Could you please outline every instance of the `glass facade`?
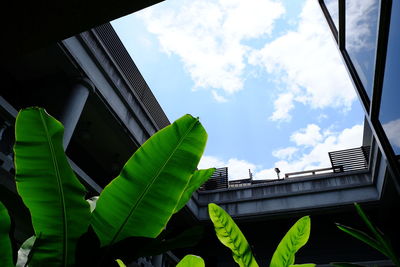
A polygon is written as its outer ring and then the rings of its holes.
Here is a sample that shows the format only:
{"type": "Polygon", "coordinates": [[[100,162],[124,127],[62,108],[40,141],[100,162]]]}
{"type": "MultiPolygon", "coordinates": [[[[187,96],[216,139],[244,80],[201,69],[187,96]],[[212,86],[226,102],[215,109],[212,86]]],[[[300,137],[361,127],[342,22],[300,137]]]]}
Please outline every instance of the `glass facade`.
{"type": "Polygon", "coordinates": [[[388,42],[386,63],[385,70],[385,74],[383,83],[381,103],[379,117],[379,119],[396,155],[400,155],[400,84],[399,80],[400,76],[400,7],[400,1],[393,1],[392,7],[389,36],[388,42]]]}
{"type": "Polygon", "coordinates": [[[373,83],[374,75],[376,46],[378,33],[378,29],[379,8],[380,0],[346,0],[346,7],[345,17],[346,23],[346,41],[345,45],[348,53],[361,81],[362,81],[364,88],[370,99],[372,98],[373,83]]]}
{"type": "Polygon", "coordinates": [[[327,8],[332,19],[335,25],[337,30],[339,29],[339,17],[338,4],[338,0],[324,0],[326,7],[327,8]]]}

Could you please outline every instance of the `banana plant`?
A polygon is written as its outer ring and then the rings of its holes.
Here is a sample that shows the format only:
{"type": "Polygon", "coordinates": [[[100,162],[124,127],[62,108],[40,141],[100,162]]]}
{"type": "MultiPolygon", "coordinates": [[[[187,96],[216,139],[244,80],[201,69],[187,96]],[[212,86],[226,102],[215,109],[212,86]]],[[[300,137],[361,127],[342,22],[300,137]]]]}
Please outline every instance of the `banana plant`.
{"type": "MultiPolygon", "coordinates": [[[[270,267],[294,266],[295,258],[295,253],[302,247],[306,244],[309,238],[311,227],[311,221],[309,216],[305,216],[301,218],[293,225],[282,239],[273,255],[270,263],[270,267]]],[[[314,264],[301,264],[301,266],[306,267],[311,267],[316,265],[314,264]]]]}
{"type": "MultiPolygon", "coordinates": [[[[207,138],[207,134],[198,120],[187,114],[174,123],[155,134],[141,146],[128,161],[123,168],[119,176],[103,189],[99,197],[92,215],[91,225],[98,236],[102,246],[109,245],[131,236],[138,236],[154,238],[161,233],[170,218],[179,208],[184,206],[179,204],[182,196],[186,197],[185,190],[195,190],[190,185],[192,180],[199,175],[193,175],[204,150],[207,138]]],[[[206,171],[206,175],[211,175],[213,171],[206,171]]]]}
{"type": "Polygon", "coordinates": [[[116,261],[119,267],[126,267],[126,266],[122,260],[118,259],[116,259],[116,261]]]}
{"type": "Polygon", "coordinates": [[[178,267],[204,267],[205,265],[204,261],[201,257],[193,255],[187,255],[175,266],[178,267]]]}
{"type": "MultiPolygon", "coordinates": [[[[240,267],[245,266],[257,267],[258,264],[245,237],[239,228],[227,212],[214,203],[210,203],[208,207],[210,219],[212,220],[218,239],[232,251],[233,257],[240,267]]],[[[295,254],[300,248],[306,244],[309,238],[311,225],[310,219],[308,216],[304,216],[296,222],[286,234],[279,244],[271,259],[270,267],[288,267],[293,266],[314,267],[316,264],[307,264],[295,265],[295,254]]]]}
{"type": "Polygon", "coordinates": [[[258,267],[258,264],[252,253],[250,246],[247,241],[245,237],[239,228],[232,219],[227,212],[214,203],[210,203],[208,206],[209,214],[210,218],[213,222],[216,234],[221,243],[228,247],[232,252],[233,258],[238,265],[242,267],[258,267]]]}
{"type": "MultiPolygon", "coordinates": [[[[370,235],[362,231],[355,229],[354,228],[337,223],[336,224],[339,229],[348,234],[365,243],[380,252],[391,260],[396,266],[400,267],[400,260],[397,256],[392,247],[390,242],[387,238],[371,221],[358,203],[354,203],[357,212],[366,225],[370,231],[372,235],[370,235]]],[[[351,265],[351,263],[341,263],[337,262],[335,263],[331,263],[331,265],[336,266],[346,267],[351,265]]]]}
{"type": "Polygon", "coordinates": [[[41,265],[44,261],[47,265],[56,266],[69,266],[74,264],[76,243],[81,235],[86,232],[89,225],[90,214],[89,205],[85,200],[86,190],[76,177],[67,160],[62,144],[64,128],[62,124],[46,113],[44,109],[34,107],[21,110],[16,119],[15,132],[16,140],[14,148],[15,156],[16,182],[17,190],[23,201],[30,211],[32,218],[32,224],[37,237],[35,251],[31,259],[31,265],[41,265]]]}
{"type": "MultiPolygon", "coordinates": [[[[30,209],[35,236],[34,249],[29,256],[29,266],[41,266],[45,264],[51,266],[71,266],[75,264],[77,245],[89,235],[97,239],[99,249],[106,248],[104,255],[117,243],[131,237],[156,238],[164,229],[171,216],[182,208],[195,190],[212,175],[214,169],[197,170],[197,166],[205,147],[207,134],[198,119],[188,114],[158,132],[146,141],[133,155],[124,166],[119,176],[106,186],[98,198],[92,199],[91,206],[84,198],[86,190],[75,176],[68,162],[62,146],[63,132],[63,125],[39,107],[20,110],[16,120],[16,142],[14,147],[17,190],[24,203],[30,209]]],[[[3,240],[4,235],[0,235],[0,245],[6,244],[3,240]]],[[[0,219],[5,220],[3,214],[0,214],[0,219]]],[[[80,245],[81,250],[87,248],[80,245]]],[[[7,253],[7,249],[0,253],[7,253]]]]}

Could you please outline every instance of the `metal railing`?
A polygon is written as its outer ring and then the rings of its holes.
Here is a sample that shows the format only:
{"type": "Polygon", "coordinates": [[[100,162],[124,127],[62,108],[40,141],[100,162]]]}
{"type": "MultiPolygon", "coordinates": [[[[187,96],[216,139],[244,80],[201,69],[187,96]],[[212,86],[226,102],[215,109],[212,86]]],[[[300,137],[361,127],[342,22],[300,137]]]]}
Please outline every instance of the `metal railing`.
{"type": "Polygon", "coordinates": [[[217,168],[215,172],[213,174],[207,181],[207,182],[203,184],[200,188],[200,190],[208,190],[223,189],[228,187],[228,170],[227,166],[222,168],[217,168]]]}
{"type": "Polygon", "coordinates": [[[249,172],[250,178],[228,181],[228,168],[226,167],[217,169],[213,175],[199,190],[209,190],[244,187],[249,187],[255,185],[266,184],[287,179],[308,176],[319,175],[331,173],[338,173],[368,169],[369,156],[370,152],[370,146],[363,146],[355,148],[337,151],[328,152],[332,167],[309,170],[296,172],[286,173],[283,179],[275,179],[253,180],[251,172],[249,172]]]}
{"type": "Polygon", "coordinates": [[[342,166],[336,166],[338,167],[325,168],[309,170],[297,172],[287,173],[285,174],[285,178],[295,177],[307,175],[313,175],[327,173],[338,172],[342,172],[343,170],[342,166]]]}
{"type": "Polygon", "coordinates": [[[231,188],[249,187],[249,186],[266,184],[277,181],[280,181],[284,179],[282,178],[278,179],[268,179],[258,180],[248,179],[244,179],[229,181],[228,183],[228,187],[231,188]]]}
{"type": "Polygon", "coordinates": [[[368,169],[368,165],[370,150],[370,146],[363,146],[361,147],[330,152],[328,153],[331,162],[332,168],[342,168],[340,172],[344,172],[364,169],[368,169]]]}

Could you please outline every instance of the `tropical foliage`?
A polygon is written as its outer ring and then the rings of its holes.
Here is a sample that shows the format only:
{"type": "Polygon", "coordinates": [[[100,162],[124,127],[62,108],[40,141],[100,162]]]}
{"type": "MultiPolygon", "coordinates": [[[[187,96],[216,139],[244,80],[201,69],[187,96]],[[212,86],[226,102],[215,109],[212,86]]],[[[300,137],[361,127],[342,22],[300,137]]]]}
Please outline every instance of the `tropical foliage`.
{"type": "MultiPolygon", "coordinates": [[[[289,230],[283,238],[279,244],[271,259],[270,267],[292,266],[295,262],[295,253],[308,242],[309,237],[311,228],[311,222],[309,216],[304,216],[297,221],[289,230]]],[[[301,266],[314,266],[314,264],[304,264],[301,266]]]]}
{"type": "Polygon", "coordinates": [[[200,257],[193,255],[187,255],[175,266],[178,267],[204,267],[205,265],[204,260],[200,257]]]}
{"type": "MultiPolygon", "coordinates": [[[[98,198],[91,198],[88,203],[85,199],[86,190],[76,177],[67,160],[62,144],[64,128],[62,124],[48,114],[43,108],[34,107],[19,111],[16,121],[16,142],[14,146],[17,190],[24,203],[30,209],[35,236],[22,247],[20,262],[34,266],[69,266],[88,263],[93,266],[96,260],[104,264],[108,262],[116,264],[115,260],[125,261],[127,255],[121,255],[120,248],[138,242],[142,245],[148,245],[157,253],[181,246],[180,244],[191,244],[196,241],[198,229],[192,230],[176,237],[172,240],[165,239],[165,228],[171,216],[182,208],[195,190],[210,177],[215,169],[197,170],[197,166],[205,147],[207,135],[199,120],[189,115],[184,116],[155,134],[137,150],[124,166],[119,176],[106,186],[98,198]],[[118,258],[112,254],[119,251],[118,258]],[[161,234],[164,238],[156,239],[161,234]],[[99,260],[97,255],[103,255],[99,260]]],[[[9,217],[4,207],[0,204],[0,261],[3,266],[12,266],[13,262],[9,237],[9,217]]],[[[141,252],[149,253],[149,249],[141,252]]]]}
{"type": "Polygon", "coordinates": [[[221,243],[231,249],[234,260],[242,267],[250,266],[259,267],[253,255],[249,244],[239,228],[232,219],[227,212],[214,203],[210,203],[208,206],[209,214],[210,218],[213,222],[216,234],[221,243]]]}
{"type": "MultiPolygon", "coordinates": [[[[343,225],[338,223],[336,224],[339,229],[350,235],[367,244],[387,257],[397,266],[400,267],[400,260],[394,251],[390,241],[388,239],[371,221],[365,213],[359,204],[354,203],[357,212],[371,233],[372,234],[368,234],[360,230],[355,229],[351,227],[343,225]]],[[[349,263],[341,263],[337,262],[335,263],[331,263],[331,265],[336,266],[346,267],[352,265],[349,263]]]]}
{"type": "MultiPolygon", "coordinates": [[[[214,225],[216,234],[221,243],[228,247],[232,252],[234,260],[241,266],[248,266],[255,267],[259,266],[244,235],[228,213],[214,203],[208,204],[209,215],[214,225]]],[[[311,224],[309,216],[305,216],[298,220],[287,233],[281,241],[273,255],[271,260],[270,267],[285,267],[294,266],[295,258],[295,253],[303,246],[307,243],[310,233],[311,224]]],[[[313,267],[316,264],[303,264],[295,266],[313,267]]]]}

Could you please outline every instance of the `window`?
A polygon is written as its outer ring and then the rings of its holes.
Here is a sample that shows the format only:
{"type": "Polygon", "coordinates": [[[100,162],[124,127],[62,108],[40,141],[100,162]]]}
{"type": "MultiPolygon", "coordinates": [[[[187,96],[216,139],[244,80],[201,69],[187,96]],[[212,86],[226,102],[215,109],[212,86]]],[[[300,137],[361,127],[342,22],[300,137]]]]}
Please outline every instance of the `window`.
{"type": "Polygon", "coordinates": [[[377,33],[379,12],[379,0],[347,0],[346,3],[346,49],[349,55],[361,81],[370,99],[372,96],[373,82],[375,66],[375,58],[377,38],[378,32],[377,33]]]}
{"type": "Polygon", "coordinates": [[[338,4],[338,0],[325,0],[325,4],[336,27],[337,30],[339,27],[339,19],[338,4]]]}
{"type": "Polygon", "coordinates": [[[393,1],[391,21],[390,20],[390,25],[385,72],[383,84],[382,94],[379,118],[385,132],[391,144],[396,155],[400,155],[400,85],[399,85],[400,69],[400,1],[393,1]]]}

